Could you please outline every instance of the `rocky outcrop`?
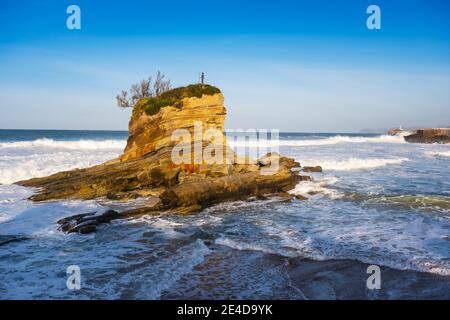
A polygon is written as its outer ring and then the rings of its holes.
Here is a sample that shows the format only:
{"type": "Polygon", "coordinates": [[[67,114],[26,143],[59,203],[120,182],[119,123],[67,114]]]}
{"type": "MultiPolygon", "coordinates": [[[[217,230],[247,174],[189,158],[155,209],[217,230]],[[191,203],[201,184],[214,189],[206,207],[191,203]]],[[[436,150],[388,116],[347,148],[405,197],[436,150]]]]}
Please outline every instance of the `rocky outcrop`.
{"type": "Polygon", "coordinates": [[[213,128],[223,133],[226,111],[224,104],[224,97],[220,92],[212,95],[204,95],[199,98],[195,97],[181,99],[177,106],[167,106],[163,108],[155,115],[148,115],[145,111],[145,104],[141,102],[137,105],[129,124],[129,138],[124,153],[120,158],[123,161],[138,158],[166,147],[173,147],[176,142],[171,140],[171,135],[174,130],[188,130],[191,135],[194,135],[195,123],[201,123],[203,132],[213,128]]]}
{"type": "Polygon", "coordinates": [[[127,199],[145,196],[148,200],[147,206],[119,213],[108,211],[100,215],[92,214],[70,217],[59,222],[63,231],[86,233],[93,232],[99,224],[122,218],[164,210],[169,210],[180,213],[193,213],[218,202],[256,197],[262,198],[267,195],[281,193],[285,194],[299,182],[311,178],[297,174],[300,163],[272,152],[257,160],[237,156],[229,147],[223,134],[226,111],[223,96],[217,88],[204,85],[197,85],[171,90],[160,97],[144,99],[135,106],[129,125],[129,138],[123,154],[118,158],[93,167],[58,173],[47,177],[18,182],[22,186],[41,188],[31,199],[37,201],[66,198],[91,199],[102,197],[113,199],[127,199]]]}
{"type": "Polygon", "coordinates": [[[303,168],[302,166],[302,171],[305,172],[312,172],[319,173],[323,171],[321,166],[304,166],[303,168]]]}
{"type": "Polygon", "coordinates": [[[429,128],[425,129],[420,129],[416,131],[416,133],[409,135],[404,137],[405,141],[413,143],[450,143],[450,128],[429,128]]]}

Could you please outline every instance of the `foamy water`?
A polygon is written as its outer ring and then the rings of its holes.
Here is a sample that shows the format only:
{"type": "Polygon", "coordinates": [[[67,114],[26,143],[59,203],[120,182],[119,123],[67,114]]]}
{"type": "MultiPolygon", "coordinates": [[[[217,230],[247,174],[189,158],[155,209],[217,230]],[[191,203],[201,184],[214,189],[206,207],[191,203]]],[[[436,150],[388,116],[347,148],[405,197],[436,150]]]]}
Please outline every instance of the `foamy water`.
{"type": "MultiPolygon", "coordinates": [[[[217,247],[240,251],[269,253],[285,257],[302,257],[317,260],[348,259],[386,266],[401,270],[412,270],[450,276],[450,146],[408,144],[400,137],[368,135],[308,135],[282,134],[278,146],[282,154],[293,157],[304,165],[322,165],[324,173],[312,173],[313,181],[300,183],[290,192],[308,197],[308,201],[281,202],[277,200],[225,203],[193,216],[149,216],[129,221],[118,221],[103,226],[93,235],[67,235],[57,231],[56,221],[68,215],[105,210],[112,204],[124,209],[132,205],[98,201],[58,201],[35,203],[26,200],[35,190],[12,185],[14,181],[43,176],[60,171],[91,166],[118,157],[126,144],[126,134],[92,133],[86,135],[82,132],[75,134],[30,134],[26,138],[0,138],[0,235],[9,234],[27,236],[29,240],[3,245],[0,251],[0,298],[118,298],[131,299],[158,298],[169,293],[192,273],[207,275],[213,267],[209,258],[217,247]],[[71,291],[66,288],[66,267],[79,264],[83,275],[83,290],[71,291]]],[[[258,273],[259,291],[255,292],[271,292],[265,285],[284,282],[283,277],[273,273],[258,273]]],[[[267,146],[265,142],[250,141],[250,147],[267,146]]],[[[240,279],[239,271],[227,270],[233,278],[240,279]]]]}
{"type": "Polygon", "coordinates": [[[401,164],[406,161],[408,161],[408,158],[389,158],[385,159],[381,158],[353,158],[351,157],[344,160],[322,160],[324,161],[316,160],[311,160],[307,163],[312,166],[321,166],[324,170],[343,171],[351,171],[360,170],[371,169],[388,166],[388,165],[401,164]]]}
{"type": "Polygon", "coordinates": [[[450,151],[429,151],[425,152],[426,155],[434,157],[450,157],[450,151]]]}
{"type": "Polygon", "coordinates": [[[115,158],[121,154],[126,144],[126,140],[104,140],[98,141],[94,140],[58,141],[51,139],[42,138],[30,141],[0,142],[0,184],[10,184],[14,182],[31,178],[45,176],[62,171],[71,170],[77,168],[83,168],[99,164],[111,159],[115,158]]]}
{"type": "Polygon", "coordinates": [[[395,136],[385,135],[370,137],[347,136],[339,135],[326,138],[313,137],[315,139],[283,139],[283,135],[280,140],[260,140],[250,139],[246,140],[240,139],[228,139],[230,146],[235,147],[247,146],[252,147],[263,146],[274,147],[272,146],[289,147],[297,147],[320,146],[344,144],[383,143],[389,143],[400,144],[404,143],[404,138],[401,136],[395,136]]]}
{"type": "Polygon", "coordinates": [[[52,139],[43,138],[30,141],[4,142],[0,144],[0,149],[30,149],[28,150],[36,149],[40,150],[47,149],[70,150],[75,150],[79,151],[88,150],[123,150],[127,142],[123,140],[103,140],[99,141],[91,140],[83,140],[85,139],[74,141],[56,141],[52,139]]]}

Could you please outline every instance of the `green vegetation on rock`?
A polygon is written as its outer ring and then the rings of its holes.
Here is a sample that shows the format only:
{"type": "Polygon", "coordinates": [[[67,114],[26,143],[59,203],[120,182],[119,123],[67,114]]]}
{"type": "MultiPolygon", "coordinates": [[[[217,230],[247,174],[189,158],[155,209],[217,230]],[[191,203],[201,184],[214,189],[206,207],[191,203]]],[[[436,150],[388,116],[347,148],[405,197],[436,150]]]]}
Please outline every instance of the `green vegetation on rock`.
{"type": "Polygon", "coordinates": [[[220,89],[213,86],[202,84],[194,84],[185,87],[181,87],[173,89],[163,93],[156,97],[144,98],[138,101],[134,107],[133,111],[133,115],[141,114],[141,112],[145,112],[148,115],[154,115],[158,113],[161,108],[168,106],[173,106],[179,108],[183,107],[181,102],[184,98],[188,98],[195,97],[200,98],[204,95],[213,95],[219,93],[221,93],[220,89]]]}

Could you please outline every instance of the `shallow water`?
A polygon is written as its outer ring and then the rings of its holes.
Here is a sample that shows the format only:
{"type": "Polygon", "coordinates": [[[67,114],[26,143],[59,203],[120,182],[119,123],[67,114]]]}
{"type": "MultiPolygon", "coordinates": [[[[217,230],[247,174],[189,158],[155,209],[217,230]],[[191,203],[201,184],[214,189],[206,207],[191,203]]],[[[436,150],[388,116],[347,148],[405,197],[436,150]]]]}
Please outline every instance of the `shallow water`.
{"type": "MultiPolygon", "coordinates": [[[[0,194],[0,235],[25,235],[31,239],[0,246],[0,298],[108,298],[139,299],[180,298],[180,292],[192,297],[270,298],[301,299],[304,292],[297,286],[292,285],[286,264],[293,259],[308,258],[319,262],[332,259],[357,261],[402,270],[420,271],[432,277],[444,276],[448,280],[450,273],[450,146],[408,144],[400,137],[369,135],[299,134],[280,134],[280,153],[296,158],[303,165],[323,165],[324,173],[313,174],[314,182],[303,182],[290,192],[307,196],[308,201],[283,202],[279,200],[225,203],[208,209],[197,215],[185,216],[163,215],[116,222],[103,226],[94,234],[85,236],[62,234],[55,223],[59,218],[78,213],[104,210],[112,204],[104,201],[58,201],[42,203],[32,203],[26,199],[34,191],[9,184],[15,181],[78,167],[86,167],[118,156],[125,145],[126,133],[44,132],[0,132],[0,194]],[[66,268],[71,265],[81,266],[82,290],[69,291],[66,286],[66,268]]],[[[426,281],[420,291],[427,292],[443,281],[440,277],[436,282],[426,281]]],[[[335,297],[324,289],[317,297],[335,297]]],[[[121,209],[137,204],[117,204],[121,209]]]]}

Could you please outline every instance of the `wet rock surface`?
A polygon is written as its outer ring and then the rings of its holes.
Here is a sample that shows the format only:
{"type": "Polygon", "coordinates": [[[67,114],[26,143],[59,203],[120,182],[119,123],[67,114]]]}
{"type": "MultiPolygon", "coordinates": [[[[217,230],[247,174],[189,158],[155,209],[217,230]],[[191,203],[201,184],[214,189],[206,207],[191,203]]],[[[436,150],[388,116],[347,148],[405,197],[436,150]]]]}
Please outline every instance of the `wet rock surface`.
{"type": "Polygon", "coordinates": [[[313,172],[318,173],[322,172],[322,167],[320,166],[304,166],[306,167],[302,167],[302,171],[305,172],[313,172]]]}
{"type": "Polygon", "coordinates": [[[404,137],[405,141],[412,143],[436,143],[445,144],[450,143],[450,128],[440,128],[434,129],[420,129],[416,131],[416,133],[404,137]]]}
{"type": "Polygon", "coordinates": [[[91,233],[96,231],[98,225],[109,222],[116,219],[120,219],[121,215],[117,211],[113,210],[108,210],[103,213],[97,215],[96,212],[86,213],[67,217],[62,219],[56,222],[60,225],[58,229],[67,233],[72,233],[77,232],[82,234],[86,234],[91,233]]]}

